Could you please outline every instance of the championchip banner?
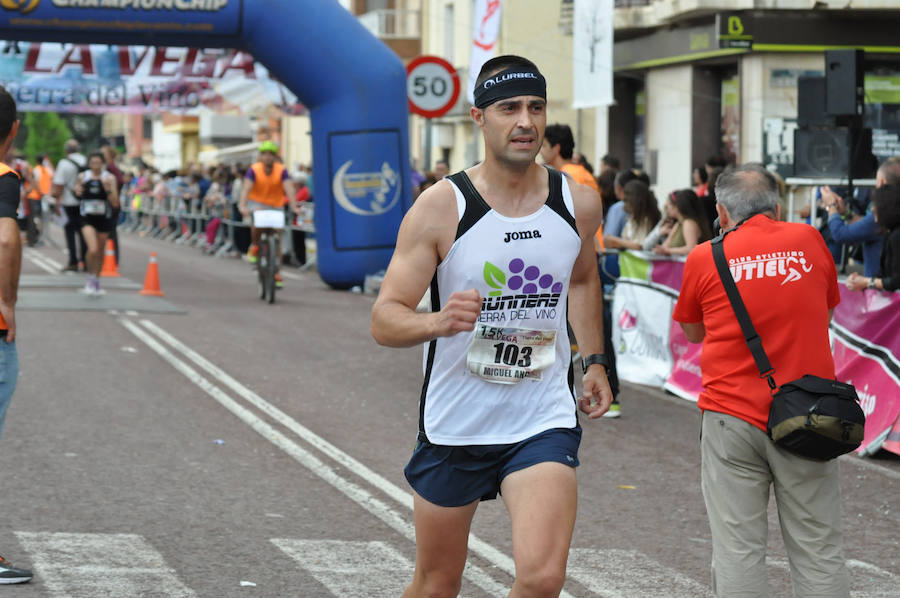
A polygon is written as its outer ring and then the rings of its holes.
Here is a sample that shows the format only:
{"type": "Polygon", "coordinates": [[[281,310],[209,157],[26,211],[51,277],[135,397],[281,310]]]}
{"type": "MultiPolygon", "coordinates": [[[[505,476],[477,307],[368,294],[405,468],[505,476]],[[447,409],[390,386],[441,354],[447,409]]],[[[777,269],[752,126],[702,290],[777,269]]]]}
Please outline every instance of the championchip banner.
{"type": "Polygon", "coordinates": [[[231,113],[253,113],[275,106],[288,114],[303,114],[305,109],[294,94],[272,77],[267,70],[247,53],[233,50],[119,45],[93,45],[0,41],[0,83],[13,95],[20,111],[43,111],[96,113],[117,111],[138,113],[166,111],[193,115],[203,109],[231,113]]]}
{"type": "Polygon", "coordinates": [[[24,30],[65,30],[83,32],[131,31],[136,33],[177,34],[183,33],[228,36],[239,35],[241,27],[241,0],[0,0],[0,27],[24,30]]]}
{"type": "MultiPolygon", "coordinates": [[[[619,374],[623,380],[660,387],[694,402],[702,390],[700,363],[701,344],[688,343],[679,325],[670,319],[680,289],[684,263],[643,253],[621,252],[619,256],[621,276],[616,286],[612,310],[613,336],[619,374]]],[[[841,302],[835,310],[831,326],[836,377],[855,386],[867,419],[864,440],[860,450],[861,454],[871,454],[882,448],[900,455],[900,334],[900,294],[877,291],[851,292],[841,283],[841,302]]]]}

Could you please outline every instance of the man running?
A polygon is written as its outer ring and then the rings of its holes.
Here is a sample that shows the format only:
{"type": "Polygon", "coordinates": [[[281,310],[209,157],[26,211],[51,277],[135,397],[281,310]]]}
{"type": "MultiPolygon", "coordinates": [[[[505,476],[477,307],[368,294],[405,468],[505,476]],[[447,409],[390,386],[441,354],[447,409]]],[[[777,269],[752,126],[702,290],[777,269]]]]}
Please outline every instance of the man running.
{"type": "MultiPolygon", "coordinates": [[[[278,145],[271,141],[263,141],[259,147],[260,158],[258,162],[253,164],[245,175],[245,182],[242,189],[239,209],[243,216],[251,221],[251,245],[247,254],[248,261],[254,264],[258,261],[259,245],[262,231],[253,226],[252,213],[258,210],[284,210],[286,196],[293,214],[298,214],[295,186],[285,167],[278,159],[278,145]]],[[[277,255],[273,256],[280,265],[280,235],[277,239],[277,255]]],[[[277,287],[284,286],[280,274],[276,273],[275,278],[277,287]]]]}
{"type": "MultiPolygon", "coordinates": [[[[19,175],[8,164],[0,163],[0,431],[3,425],[8,407],[15,389],[19,370],[17,352],[15,343],[16,333],[15,308],[21,263],[22,250],[19,227],[16,221],[16,213],[21,195],[19,175]]],[[[6,155],[18,131],[19,123],[16,117],[16,105],[14,99],[4,88],[0,86],[0,156],[6,155]]],[[[12,584],[29,582],[33,576],[31,571],[14,567],[0,556],[0,584],[12,584]]]]}
{"type": "Polygon", "coordinates": [[[511,518],[516,577],[510,597],[557,596],[563,587],[576,510],[576,468],[581,434],[576,405],[592,419],[602,416],[612,401],[603,352],[601,292],[592,239],[602,214],[600,197],[586,186],[572,185],[558,172],[535,164],[546,124],[546,83],[534,63],[518,56],[501,56],[486,62],[476,82],[471,117],[482,130],[486,157],[482,163],[438,182],[419,197],[402,222],[395,251],[373,310],[371,331],[377,343],[398,348],[426,343],[425,381],[421,396],[418,444],[404,473],[413,488],[417,549],[415,574],[403,597],[457,596],[466,559],[469,528],[479,501],[492,499],[501,493],[511,518]],[[582,396],[576,401],[566,320],[568,316],[585,357],[582,396]],[[431,284],[432,313],[417,313],[414,308],[431,284]]]}
{"type": "Polygon", "coordinates": [[[92,296],[98,296],[104,294],[99,285],[99,277],[103,261],[103,254],[107,239],[114,228],[113,211],[119,207],[116,179],[105,168],[105,160],[102,154],[98,152],[90,155],[88,159],[88,170],[79,175],[75,193],[80,202],[79,212],[82,232],[87,246],[86,265],[89,276],[88,281],[82,292],[92,296]]]}

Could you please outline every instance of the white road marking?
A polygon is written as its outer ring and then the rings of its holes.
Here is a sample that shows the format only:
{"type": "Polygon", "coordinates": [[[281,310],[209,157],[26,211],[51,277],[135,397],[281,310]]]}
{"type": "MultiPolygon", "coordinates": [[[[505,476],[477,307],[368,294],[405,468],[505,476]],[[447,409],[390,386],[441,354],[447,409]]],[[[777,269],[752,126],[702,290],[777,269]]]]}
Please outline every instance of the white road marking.
{"type": "Polygon", "coordinates": [[[293,559],[333,595],[343,598],[395,598],[401,595],[412,577],[413,564],[393,547],[383,542],[375,541],[367,542],[355,541],[281,539],[271,539],[272,543],[293,559]]]}
{"type": "Polygon", "coordinates": [[[33,250],[28,249],[24,254],[27,259],[40,268],[51,274],[58,274],[60,269],[61,268],[56,268],[40,254],[33,250]]]}
{"type": "Polygon", "coordinates": [[[668,568],[639,552],[631,550],[600,550],[575,548],[570,551],[568,563],[568,576],[576,580],[594,593],[605,598],[656,598],[662,596],[674,598],[683,597],[698,598],[709,597],[713,595],[710,587],[672,569],[668,568]]]}
{"type": "Polygon", "coordinates": [[[15,532],[16,536],[32,557],[36,573],[53,597],[66,598],[95,598],[99,596],[154,596],[170,598],[195,598],[196,594],[180,581],[172,568],[168,567],[159,553],[140,536],[128,534],[93,534],[30,532],[15,532]]]}
{"type": "Polygon", "coordinates": [[[300,276],[296,274],[290,273],[292,272],[287,272],[282,269],[281,274],[285,278],[299,281],[304,279],[300,276]]]}
{"type": "MultiPolygon", "coordinates": [[[[411,510],[413,506],[413,498],[411,494],[395,485],[348,454],[319,436],[301,424],[245,386],[151,321],[146,319],[139,321],[142,325],[185,356],[216,379],[280,424],[323,453],[387,495],[401,505],[411,510]]],[[[471,533],[469,539],[469,549],[511,576],[515,577],[515,565],[513,559],[471,533]]],[[[560,595],[564,598],[569,595],[564,592],[560,595]]]]}
{"type": "MultiPolygon", "coordinates": [[[[126,318],[118,321],[173,367],[254,430],[322,479],[410,541],[415,542],[415,530],[408,517],[404,517],[364,488],[342,477],[309,451],[303,448],[226,394],[169,351],[145,331],[126,318]]],[[[481,568],[473,566],[466,569],[467,578],[493,596],[506,594],[506,589],[481,568]]]]}
{"type": "MultiPolygon", "coordinates": [[[[846,563],[850,573],[851,598],[896,598],[900,584],[900,577],[890,572],[869,563],[849,558],[846,563]]],[[[790,568],[786,558],[766,558],[767,566],[789,574],[790,568]]]]}

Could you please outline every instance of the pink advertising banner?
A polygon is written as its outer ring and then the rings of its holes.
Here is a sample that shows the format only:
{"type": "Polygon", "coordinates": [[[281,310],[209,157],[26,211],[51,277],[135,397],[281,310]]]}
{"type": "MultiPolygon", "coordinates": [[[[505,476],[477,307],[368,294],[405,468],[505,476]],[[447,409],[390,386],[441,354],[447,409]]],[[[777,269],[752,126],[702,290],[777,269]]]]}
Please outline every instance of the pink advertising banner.
{"type": "MultiPolygon", "coordinates": [[[[870,454],[882,448],[900,455],[900,333],[900,294],[877,291],[851,292],[841,283],[841,302],[835,311],[831,327],[837,379],[854,384],[867,419],[865,437],[860,452],[870,454]]],[[[696,401],[702,389],[700,366],[701,345],[689,343],[677,323],[670,321],[664,325],[669,329],[668,348],[671,354],[671,368],[663,385],[665,389],[688,400],[696,401]]],[[[648,284],[646,290],[668,295],[679,292],[684,265],[683,261],[645,260],[641,254],[629,254],[630,271],[639,272],[634,263],[638,259],[649,262],[643,272],[648,284]]],[[[656,317],[662,319],[670,314],[661,309],[656,317]]],[[[630,357],[623,352],[617,359],[627,361],[630,357]]],[[[614,329],[621,325],[614,317],[614,329]]]]}

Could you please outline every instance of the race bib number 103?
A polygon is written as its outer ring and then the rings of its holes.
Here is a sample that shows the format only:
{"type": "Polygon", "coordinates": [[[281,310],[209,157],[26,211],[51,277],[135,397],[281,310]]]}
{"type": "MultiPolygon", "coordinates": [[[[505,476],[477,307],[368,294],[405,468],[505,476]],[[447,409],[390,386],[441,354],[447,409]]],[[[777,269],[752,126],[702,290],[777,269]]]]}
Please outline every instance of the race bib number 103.
{"type": "Polygon", "coordinates": [[[556,330],[530,330],[508,327],[498,327],[480,324],[476,328],[474,337],[467,355],[467,365],[470,372],[490,382],[505,384],[515,384],[524,379],[541,380],[543,371],[554,364],[556,355],[555,344],[556,330]]]}

